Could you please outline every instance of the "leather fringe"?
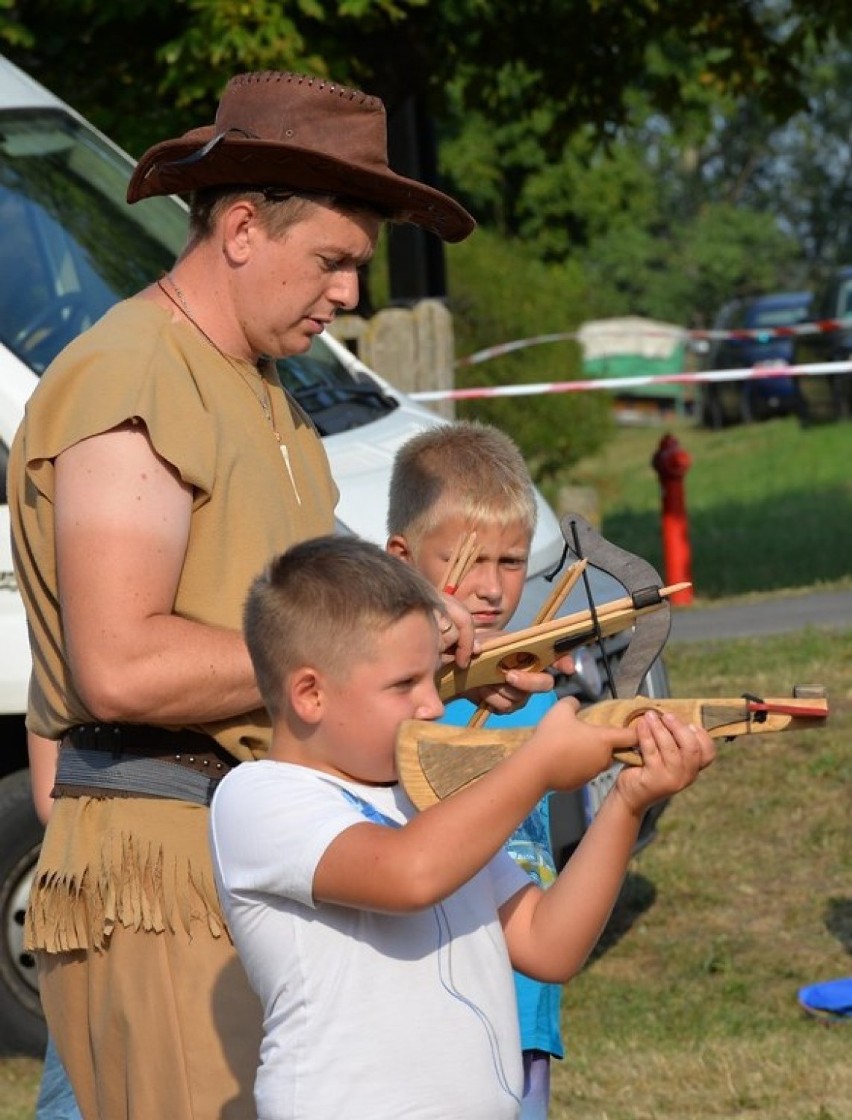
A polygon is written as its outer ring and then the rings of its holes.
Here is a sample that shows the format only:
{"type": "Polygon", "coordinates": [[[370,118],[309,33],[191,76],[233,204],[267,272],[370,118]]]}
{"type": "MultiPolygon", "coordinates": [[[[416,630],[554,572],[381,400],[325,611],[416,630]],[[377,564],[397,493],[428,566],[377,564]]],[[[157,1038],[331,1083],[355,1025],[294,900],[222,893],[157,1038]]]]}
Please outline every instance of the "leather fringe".
{"type": "Polygon", "coordinates": [[[195,933],[200,921],[212,937],[228,936],[209,867],[197,867],[185,853],[164,854],[163,845],[149,840],[141,842],[126,832],[111,831],[104,837],[99,856],[75,874],[39,866],[31,891],[25,929],[26,948],[54,953],[91,949],[105,950],[116,923],[135,931],[195,933]]]}

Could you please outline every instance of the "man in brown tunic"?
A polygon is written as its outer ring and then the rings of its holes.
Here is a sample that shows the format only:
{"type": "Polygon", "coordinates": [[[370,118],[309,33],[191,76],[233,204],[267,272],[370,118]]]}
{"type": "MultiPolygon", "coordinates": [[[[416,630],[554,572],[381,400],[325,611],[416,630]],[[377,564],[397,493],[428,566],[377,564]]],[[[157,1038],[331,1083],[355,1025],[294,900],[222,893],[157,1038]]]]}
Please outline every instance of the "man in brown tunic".
{"type": "MultiPolygon", "coordinates": [[[[269,558],[299,540],[331,531],[337,494],[314,426],[280,387],[271,358],[303,352],[338,312],[357,304],[358,270],[373,254],[382,219],[411,221],[451,241],[466,237],[474,223],[460,204],[424,184],[402,178],[387,167],[385,115],[379,99],[331,83],[282,72],[237,76],[225,89],[214,124],[155,146],[140,161],[129,188],[129,202],[171,193],[192,195],[188,246],[166,277],[114,309],[57,357],[33,395],[11,453],[9,479],[14,555],[30,629],[33,669],[28,722],[35,750],[60,750],[53,809],[31,896],[26,935],[37,957],[46,1017],[86,1120],[206,1120],[249,1117],[261,1016],[225,929],[214,887],[207,844],[208,805],[217,777],[237,762],[263,754],[270,733],[239,626],[245,591],[269,558]]],[[[469,655],[472,630],[461,617],[454,629],[461,659],[469,655]]]]}

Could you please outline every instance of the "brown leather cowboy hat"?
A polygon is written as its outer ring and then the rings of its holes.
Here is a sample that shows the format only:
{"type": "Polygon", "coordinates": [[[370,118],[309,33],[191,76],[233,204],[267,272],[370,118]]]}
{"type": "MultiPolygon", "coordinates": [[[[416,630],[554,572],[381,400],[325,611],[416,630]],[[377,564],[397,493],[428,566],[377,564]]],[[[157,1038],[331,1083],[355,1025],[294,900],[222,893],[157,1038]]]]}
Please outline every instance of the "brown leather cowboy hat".
{"type": "Polygon", "coordinates": [[[450,243],[464,239],[475,227],[474,219],[461,205],[443,193],[420,182],[396,174],[388,165],[385,109],[380,99],[326,80],[291,73],[270,71],[240,75],[230,80],[222,96],[214,125],[193,129],[181,138],[157,143],[143,155],[133,173],[126,196],[131,203],[156,195],[181,194],[212,186],[275,187],[334,195],[370,204],[388,216],[422,226],[450,243]]]}

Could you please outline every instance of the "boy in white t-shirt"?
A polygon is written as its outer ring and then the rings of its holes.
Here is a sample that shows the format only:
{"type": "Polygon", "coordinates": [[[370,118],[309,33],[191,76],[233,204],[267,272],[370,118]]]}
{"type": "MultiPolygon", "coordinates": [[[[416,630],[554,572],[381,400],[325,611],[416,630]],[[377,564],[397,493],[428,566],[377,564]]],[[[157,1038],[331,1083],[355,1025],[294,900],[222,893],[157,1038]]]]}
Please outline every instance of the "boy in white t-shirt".
{"type": "Polygon", "coordinates": [[[279,557],[253,585],[245,608],[245,636],[274,729],[269,759],[239,766],[222,780],[210,812],[214,871],[234,941],[264,1008],[264,1034],[255,1089],[258,1120],[510,1120],[518,1115],[523,1081],[511,966],[543,979],[564,982],[577,972],[595,944],[614,904],[646,807],[690,784],[715,753],[708,734],[669,717],[645,716],[630,728],[594,728],[578,720],[573,699],[555,704],[523,747],[473,785],[419,815],[397,782],[395,741],[402,720],[436,718],[443,710],[435,689],[442,601],[423,576],[376,546],[353,538],[323,537],[297,545],[279,557]],[[639,745],[645,765],[625,769],[567,868],[544,893],[501,847],[548,789],[577,788],[609,765],[614,749],[639,745]]]}
{"type": "MultiPolygon", "coordinates": [[[[444,586],[444,576],[459,541],[473,533],[477,550],[476,560],[452,592],[471,614],[477,634],[486,638],[509,628],[524,591],[537,516],[534,484],[522,454],[510,436],[494,426],[475,422],[458,421],[431,427],[410,438],[395,454],[389,496],[387,551],[417,568],[438,590],[444,586]]],[[[543,983],[515,971],[514,977],[521,1042],[524,1080],[520,1120],[545,1120],[549,1114],[551,1058],[564,1056],[561,1028],[561,984],[543,983]]],[[[549,834],[549,793],[511,834],[505,849],[539,886],[548,887],[557,876],[549,834]]],[[[533,727],[559,699],[554,689],[534,694],[518,711],[501,715],[488,714],[486,728],[533,727]]],[[[476,710],[471,700],[462,696],[447,703],[441,722],[457,726],[467,726],[476,710]]],[[[559,668],[567,675],[574,671],[573,658],[563,655],[559,668]]]]}

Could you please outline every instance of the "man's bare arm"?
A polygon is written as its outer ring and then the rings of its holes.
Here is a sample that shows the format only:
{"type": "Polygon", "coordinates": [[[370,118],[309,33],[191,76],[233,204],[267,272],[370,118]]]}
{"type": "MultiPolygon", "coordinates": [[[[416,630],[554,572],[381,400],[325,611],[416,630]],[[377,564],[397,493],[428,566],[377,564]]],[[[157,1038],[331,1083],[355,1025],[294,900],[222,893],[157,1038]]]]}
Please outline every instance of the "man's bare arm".
{"type": "Polygon", "coordinates": [[[181,724],[226,718],[261,706],[251,665],[241,633],[196,623],[173,614],[175,597],[187,547],[193,492],[155,452],[144,427],[128,425],[82,441],[62,453],[56,460],[56,540],[59,590],[69,660],[76,688],[96,719],[181,724]]]}

